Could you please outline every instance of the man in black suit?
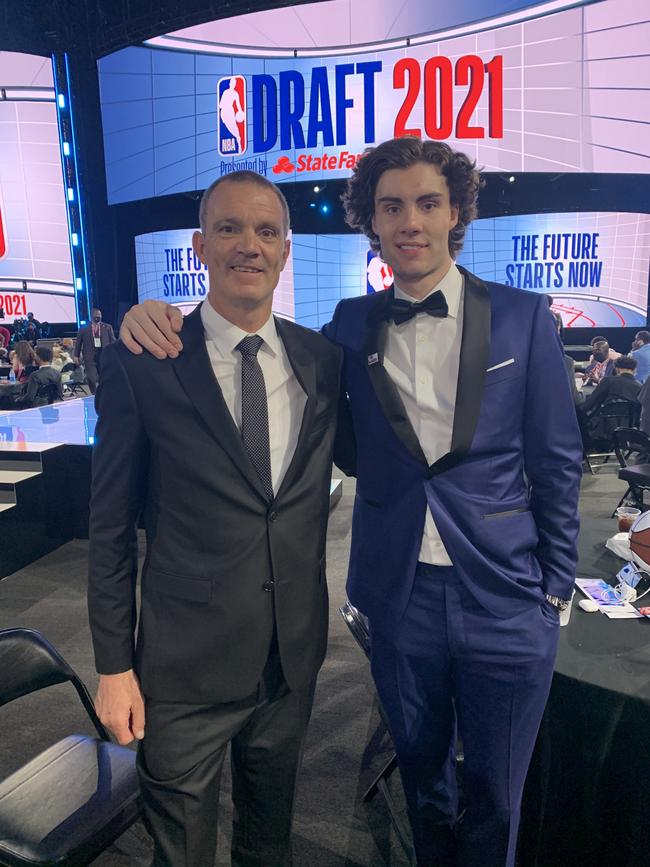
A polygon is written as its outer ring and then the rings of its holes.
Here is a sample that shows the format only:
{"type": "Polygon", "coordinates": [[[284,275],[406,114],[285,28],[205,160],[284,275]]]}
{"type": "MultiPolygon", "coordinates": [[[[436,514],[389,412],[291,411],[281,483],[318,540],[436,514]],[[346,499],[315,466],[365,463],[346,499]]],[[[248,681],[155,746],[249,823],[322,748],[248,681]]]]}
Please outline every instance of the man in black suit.
{"type": "Polygon", "coordinates": [[[605,437],[609,435],[607,425],[603,426],[600,422],[606,423],[606,419],[593,418],[604,404],[611,401],[624,400],[635,404],[639,402],[639,396],[642,386],[635,378],[637,363],[636,359],[627,355],[621,355],[614,362],[614,375],[603,378],[579,408],[584,414],[584,418],[591,438],[605,437]]]}
{"type": "Polygon", "coordinates": [[[63,399],[61,375],[51,366],[53,355],[52,349],[46,346],[36,347],[35,353],[37,357],[39,366],[29,377],[23,388],[22,392],[14,398],[14,404],[17,409],[25,409],[45,405],[63,399]]]}
{"type": "Polygon", "coordinates": [[[102,312],[97,308],[92,309],[92,322],[80,328],[77,335],[74,350],[74,361],[78,365],[82,358],[87,381],[92,395],[96,392],[103,349],[116,341],[112,325],[102,322],[102,312]]]}
{"type": "Polygon", "coordinates": [[[201,231],[193,235],[193,250],[209,271],[209,298],[185,320],[181,334],[184,352],[162,362],[148,354],[133,355],[120,343],[105,349],[97,403],[99,417],[94,452],[90,544],[89,609],[99,683],[96,703],[100,717],[122,744],[139,738],[138,762],[147,821],[155,842],[154,867],[207,867],[214,862],[219,778],[226,746],[232,743],[234,821],[232,863],[238,867],[284,867],[291,864],[290,827],[296,777],[318,670],[326,649],[328,613],[324,555],[333,444],[339,395],[341,351],[317,333],[271,315],[272,297],[289,252],[289,212],[283,196],[269,181],[249,171],[223,177],[205,191],[200,210],[201,231]],[[135,641],[136,525],[142,510],[147,536],[139,625],[135,641]]]}

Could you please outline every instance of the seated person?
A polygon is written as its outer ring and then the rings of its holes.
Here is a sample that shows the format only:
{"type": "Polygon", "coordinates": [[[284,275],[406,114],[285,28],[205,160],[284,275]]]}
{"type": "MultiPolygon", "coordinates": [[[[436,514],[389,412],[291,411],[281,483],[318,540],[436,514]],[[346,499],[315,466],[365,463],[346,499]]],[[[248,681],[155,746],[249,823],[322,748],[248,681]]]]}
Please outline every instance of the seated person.
{"type": "Polygon", "coordinates": [[[608,439],[611,433],[609,429],[609,419],[592,418],[605,403],[617,400],[625,400],[638,404],[641,385],[635,378],[637,363],[635,359],[630,356],[621,355],[614,363],[615,367],[615,375],[608,376],[601,380],[591,395],[587,397],[581,408],[587,424],[582,427],[592,439],[608,439]]]}
{"type": "Polygon", "coordinates": [[[31,374],[38,369],[38,361],[35,353],[32,347],[27,341],[21,340],[14,344],[12,366],[16,377],[16,381],[20,383],[27,382],[31,374]]]}
{"type": "Polygon", "coordinates": [[[613,375],[615,362],[609,357],[610,349],[608,342],[604,339],[594,343],[593,348],[592,361],[587,365],[584,371],[585,379],[586,384],[597,384],[605,378],[613,375]]]}
{"type": "Polygon", "coordinates": [[[74,364],[73,359],[62,344],[57,343],[52,347],[53,353],[52,367],[60,373],[64,367],[69,364],[74,364]]]}
{"type": "MultiPolygon", "coordinates": [[[[590,343],[592,350],[596,343],[607,342],[607,338],[603,336],[596,336],[591,339],[590,343]]],[[[614,361],[623,354],[616,351],[610,347],[608,355],[608,360],[614,361]]],[[[591,355],[587,363],[590,364],[594,361],[593,355],[591,355]]]]}
{"type": "Polygon", "coordinates": [[[53,354],[51,348],[43,346],[36,349],[35,353],[39,366],[37,370],[31,374],[21,393],[15,396],[13,402],[16,409],[22,409],[45,405],[55,400],[63,400],[61,376],[51,365],[53,354]]]}

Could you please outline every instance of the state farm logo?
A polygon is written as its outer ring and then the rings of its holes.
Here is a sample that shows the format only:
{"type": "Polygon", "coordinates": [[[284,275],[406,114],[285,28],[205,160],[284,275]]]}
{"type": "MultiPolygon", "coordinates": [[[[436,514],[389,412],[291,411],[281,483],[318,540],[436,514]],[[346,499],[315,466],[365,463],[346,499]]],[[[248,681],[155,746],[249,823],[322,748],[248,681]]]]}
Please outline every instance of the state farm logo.
{"type": "Polygon", "coordinates": [[[271,169],[275,175],[310,172],[323,172],[341,170],[353,170],[362,154],[354,154],[347,151],[342,151],[337,155],[333,155],[326,152],[319,156],[303,153],[298,155],[295,164],[285,155],[279,157],[276,163],[271,169]]]}

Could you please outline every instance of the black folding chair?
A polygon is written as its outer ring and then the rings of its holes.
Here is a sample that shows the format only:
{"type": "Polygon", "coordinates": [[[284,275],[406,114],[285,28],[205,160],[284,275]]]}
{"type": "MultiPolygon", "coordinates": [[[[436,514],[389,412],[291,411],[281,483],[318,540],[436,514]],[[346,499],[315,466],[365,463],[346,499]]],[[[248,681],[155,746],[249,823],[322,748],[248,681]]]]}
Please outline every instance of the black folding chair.
{"type": "MultiPolygon", "coordinates": [[[[369,803],[379,791],[384,798],[394,830],[403,849],[409,860],[413,862],[414,854],[409,835],[402,822],[396,808],[388,786],[388,781],[397,767],[397,758],[394,752],[365,793],[362,799],[364,803],[369,803]]],[[[347,602],[338,609],[355,640],[368,659],[370,659],[370,637],[366,619],[356,608],[347,602]]],[[[388,725],[386,717],[381,704],[378,699],[378,707],[382,722],[388,733],[388,725]]]]}
{"type": "Polygon", "coordinates": [[[628,483],[628,487],[611,515],[615,517],[616,509],[630,498],[634,505],[642,511],[648,510],[643,501],[644,491],[650,490],[650,436],[643,431],[633,428],[616,428],[613,433],[614,450],[620,466],[618,475],[620,479],[628,483]]]}
{"type": "Polygon", "coordinates": [[[610,457],[614,457],[614,448],[613,433],[616,428],[638,428],[641,408],[639,402],[615,399],[606,401],[596,411],[582,419],[583,437],[583,451],[584,459],[590,472],[594,475],[594,470],[607,464],[610,457]],[[603,463],[594,463],[593,458],[604,458],[603,463]]]}
{"type": "Polygon", "coordinates": [[[26,764],[0,782],[0,866],[5,867],[82,867],[89,864],[138,819],[141,809],[139,786],[135,768],[135,751],[113,744],[95,712],[92,701],[83,683],[55,649],[40,633],[29,629],[15,628],[0,631],[0,706],[47,687],[68,682],[74,687],[98,736],[69,735],[33,758],[26,764]]]}

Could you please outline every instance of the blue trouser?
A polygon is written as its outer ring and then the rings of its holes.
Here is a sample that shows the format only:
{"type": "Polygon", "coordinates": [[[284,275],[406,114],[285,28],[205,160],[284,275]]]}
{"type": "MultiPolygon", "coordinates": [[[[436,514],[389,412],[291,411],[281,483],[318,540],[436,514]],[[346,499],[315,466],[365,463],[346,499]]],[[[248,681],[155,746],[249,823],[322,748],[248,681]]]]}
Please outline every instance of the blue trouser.
{"type": "Polygon", "coordinates": [[[480,606],[462,585],[453,568],[418,564],[412,593],[406,611],[396,627],[390,628],[370,622],[372,645],[372,673],[390,725],[404,787],[419,867],[511,867],[514,863],[523,786],[551,682],[558,638],[559,617],[547,601],[511,618],[498,619],[480,606]],[[463,745],[463,818],[457,825],[459,809],[455,769],[455,746],[457,729],[463,745]]]}

